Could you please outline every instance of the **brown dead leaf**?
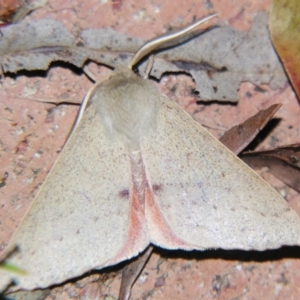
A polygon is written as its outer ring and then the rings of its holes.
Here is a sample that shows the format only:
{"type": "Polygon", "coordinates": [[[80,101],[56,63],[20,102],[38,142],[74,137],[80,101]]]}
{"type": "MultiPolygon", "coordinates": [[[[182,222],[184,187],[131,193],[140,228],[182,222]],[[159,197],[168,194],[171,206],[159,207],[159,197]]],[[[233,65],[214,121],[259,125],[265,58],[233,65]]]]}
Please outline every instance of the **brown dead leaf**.
{"type": "Polygon", "coordinates": [[[269,108],[259,111],[255,116],[251,117],[244,122],[238,125],[233,127],[226,132],[224,134],[219,140],[221,142],[234,153],[238,154],[246,147],[250,144],[259,132],[267,123],[273,116],[281,106],[281,104],[273,104],[269,108]]]}
{"type": "MultiPolygon", "coordinates": [[[[255,84],[269,83],[272,88],[283,87],[286,81],[286,77],[276,54],[272,47],[267,28],[267,14],[262,12],[257,15],[251,29],[247,32],[238,31],[226,25],[213,28],[166,52],[160,50],[155,59],[151,75],[159,78],[166,72],[185,72],[191,74],[196,82],[196,90],[200,92],[200,99],[207,101],[215,100],[226,101],[238,101],[237,91],[242,81],[249,81],[255,84]]],[[[109,28],[84,30],[75,38],[62,24],[56,21],[46,19],[33,22],[24,22],[2,29],[3,38],[0,42],[0,62],[3,72],[16,72],[20,70],[46,70],[52,61],[64,61],[80,67],[89,59],[99,63],[113,67],[122,64],[127,64],[132,56],[143,43],[141,39],[134,39],[126,34],[118,33],[109,28]]],[[[145,67],[145,63],[142,63],[141,73],[145,67]]]]}
{"type": "MultiPolygon", "coordinates": [[[[264,167],[267,167],[271,173],[287,185],[300,193],[300,144],[295,144],[276,148],[271,150],[247,152],[241,154],[240,158],[252,168],[255,169],[260,169],[264,167]]],[[[226,132],[219,140],[229,149],[236,154],[238,154],[246,147],[250,144],[259,132],[267,123],[282,105],[280,104],[275,104],[264,110],[262,110],[254,116],[249,118],[243,123],[233,127],[226,132]]]]}
{"type": "Polygon", "coordinates": [[[298,97],[299,100],[300,96],[300,53],[299,49],[300,45],[300,38],[299,34],[300,24],[300,16],[299,12],[300,8],[300,2],[297,0],[273,0],[270,15],[269,24],[272,40],[277,51],[284,65],[286,71],[298,97]]]}
{"type": "Polygon", "coordinates": [[[264,167],[268,168],[270,173],[271,173],[296,191],[300,192],[300,144],[293,144],[295,145],[290,145],[276,148],[271,150],[263,151],[259,151],[244,153],[240,156],[243,161],[248,164],[251,168],[256,169],[264,167]]]}
{"type": "Polygon", "coordinates": [[[270,84],[271,88],[277,88],[282,87],[287,80],[282,67],[272,46],[269,35],[267,25],[268,15],[264,12],[257,13],[257,15],[251,28],[248,32],[244,32],[236,30],[226,25],[214,28],[208,31],[194,39],[168,52],[168,60],[164,62],[156,58],[154,64],[152,75],[159,78],[163,72],[170,71],[176,72],[183,71],[191,74],[196,83],[196,90],[199,91],[201,100],[208,101],[216,100],[221,101],[238,101],[237,91],[241,82],[248,81],[258,85],[265,83],[270,84]]]}

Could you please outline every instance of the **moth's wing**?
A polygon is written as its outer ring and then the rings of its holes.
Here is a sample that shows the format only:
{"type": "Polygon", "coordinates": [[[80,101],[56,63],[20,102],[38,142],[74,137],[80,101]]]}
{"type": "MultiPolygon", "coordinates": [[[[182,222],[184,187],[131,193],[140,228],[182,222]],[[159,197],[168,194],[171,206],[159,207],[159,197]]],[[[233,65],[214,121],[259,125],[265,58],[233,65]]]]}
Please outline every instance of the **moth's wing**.
{"type": "Polygon", "coordinates": [[[133,257],[146,248],[149,243],[149,238],[143,214],[139,215],[139,211],[131,211],[130,206],[132,195],[130,162],[124,145],[117,140],[111,140],[106,136],[102,123],[92,104],[86,111],[80,124],[67,143],[21,224],[13,236],[8,249],[18,244],[20,251],[7,260],[12,264],[26,271],[27,276],[16,276],[0,270],[0,287],[11,277],[17,278],[19,288],[29,289],[49,286],[83,274],[89,270],[115,264],[123,260],[133,257]],[[135,214],[136,225],[131,223],[132,214],[135,214]]]}
{"type": "Polygon", "coordinates": [[[150,233],[151,242],[164,248],[201,249],[209,248],[240,249],[252,249],[261,250],[275,248],[285,245],[300,245],[300,220],[298,216],[278,194],[265,182],[238,158],[174,103],[162,97],[159,112],[159,119],[156,133],[145,139],[142,145],[143,158],[150,189],[146,201],[146,216],[150,233]]]}

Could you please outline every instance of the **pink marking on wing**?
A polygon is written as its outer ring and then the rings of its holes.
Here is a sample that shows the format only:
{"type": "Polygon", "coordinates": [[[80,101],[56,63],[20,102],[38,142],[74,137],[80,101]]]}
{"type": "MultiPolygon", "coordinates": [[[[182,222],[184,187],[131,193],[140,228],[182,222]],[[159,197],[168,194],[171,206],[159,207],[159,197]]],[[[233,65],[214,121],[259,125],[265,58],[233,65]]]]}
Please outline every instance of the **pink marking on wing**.
{"type": "Polygon", "coordinates": [[[170,227],[167,223],[160,209],[155,200],[155,196],[154,196],[155,190],[160,189],[160,186],[156,185],[153,188],[154,192],[147,186],[145,192],[145,214],[147,222],[150,238],[151,243],[155,244],[162,247],[172,249],[176,249],[181,248],[179,249],[191,250],[196,248],[192,245],[175,236],[175,235],[170,227]]]}
{"type": "Polygon", "coordinates": [[[120,250],[115,257],[106,262],[104,266],[109,266],[133,257],[138,255],[140,252],[144,251],[149,244],[150,244],[150,240],[147,225],[143,207],[142,207],[141,203],[145,201],[141,201],[137,186],[134,182],[133,185],[130,201],[129,223],[128,233],[126,237],[124,237],[124,246],[120,250]]]}

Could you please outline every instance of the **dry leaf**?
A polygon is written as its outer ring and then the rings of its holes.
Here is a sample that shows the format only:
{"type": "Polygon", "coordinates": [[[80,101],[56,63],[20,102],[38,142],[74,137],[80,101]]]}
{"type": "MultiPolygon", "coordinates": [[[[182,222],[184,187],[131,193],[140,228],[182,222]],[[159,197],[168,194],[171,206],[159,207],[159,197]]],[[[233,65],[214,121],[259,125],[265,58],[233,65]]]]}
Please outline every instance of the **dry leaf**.
{"type": "Polygon", "coordinates": [[[286,71],[296,92],[299,100],[300,98],[300,24],[300,4],[299,0],[273,0],[269,20],[269,24],[272,40],[277,51],[284,65],[286,71]]]}
{"type": "Polygon", "coordinates": [[[300,193],[300,147],[299,143],[294,145],[291,145],[279,147],[275,149],[269,150],[259,151],[244,153],[240,156],[242,160],[248,164],[251,168],[256,169],[266,167],[268,167],[270,173],[274,175],[286,184],[300,193]]]}
{"type": "Polygon", "coordinates": [[[239,154],[243,149],[249,145],[259,132],[273,116],[276,112],[281,106],[281,104],[275,104],[264,110],[259,111],[256,115],[248,119],[243,123],[233,127],[224,134],[219,140],[221,142],[235,154],[239,154]]]}
{"type": "MultiPolygon", "coordinates": [[[[225,25],[213,28],[172,49],[162,50],[156,55],[151,75],[160,78],[164,72],[185,72],[192,75],[196,83],[196,89],[199,93],[199,99],[207,101],[215,100],[224,101],[238,101],[237,91],[242,81],[249,81],[255,84],[267,83],[273,88],[282,88],[286,82],[286,77],[269,38],[266,13],[262,12],[257,15],[250,32],[242,32],[225,25]]],[[[128,64],[132,56],[143,43],[143,41],[109,29],[91,29],[83,31],[76,38],[65,29],[61,23],[51,20],[41,20],[34,22],[25,22],[7,27],[2,30],[3,36],[0,42],[0,63],[4,72],[16,72],[20,70],[46,70],[52,61],[65,61],[81,68],[88,59],[113,67],[128,64]]],[[[141,66],[145,67],[145,63],[141,66]]]]}

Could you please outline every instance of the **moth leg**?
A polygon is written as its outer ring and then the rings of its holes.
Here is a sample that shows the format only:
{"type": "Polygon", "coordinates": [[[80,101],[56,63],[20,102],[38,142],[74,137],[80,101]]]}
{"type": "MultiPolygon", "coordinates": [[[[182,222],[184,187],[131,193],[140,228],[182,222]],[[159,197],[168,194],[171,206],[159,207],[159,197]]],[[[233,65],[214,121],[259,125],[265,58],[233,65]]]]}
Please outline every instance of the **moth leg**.
{"type": "Polygon", "coordinates": [[[145,75],[143,77],[144,79],[148,79],[154,63],[154,55],[152,55],[154,54],[150,55],[148,60],[147,63],[146,69],[145,71],[145,75]]]}
{"type": "Polygon", "coordinates": [[[120,290],[118,300],[128,300],[130,296],[131,290],[132,287],[134,283],[143,269],[151,254],[154,248],[150,245],[145,251],[134,260],[127,265],[124,269],[122,273],[122,278],[120,290]]]}

